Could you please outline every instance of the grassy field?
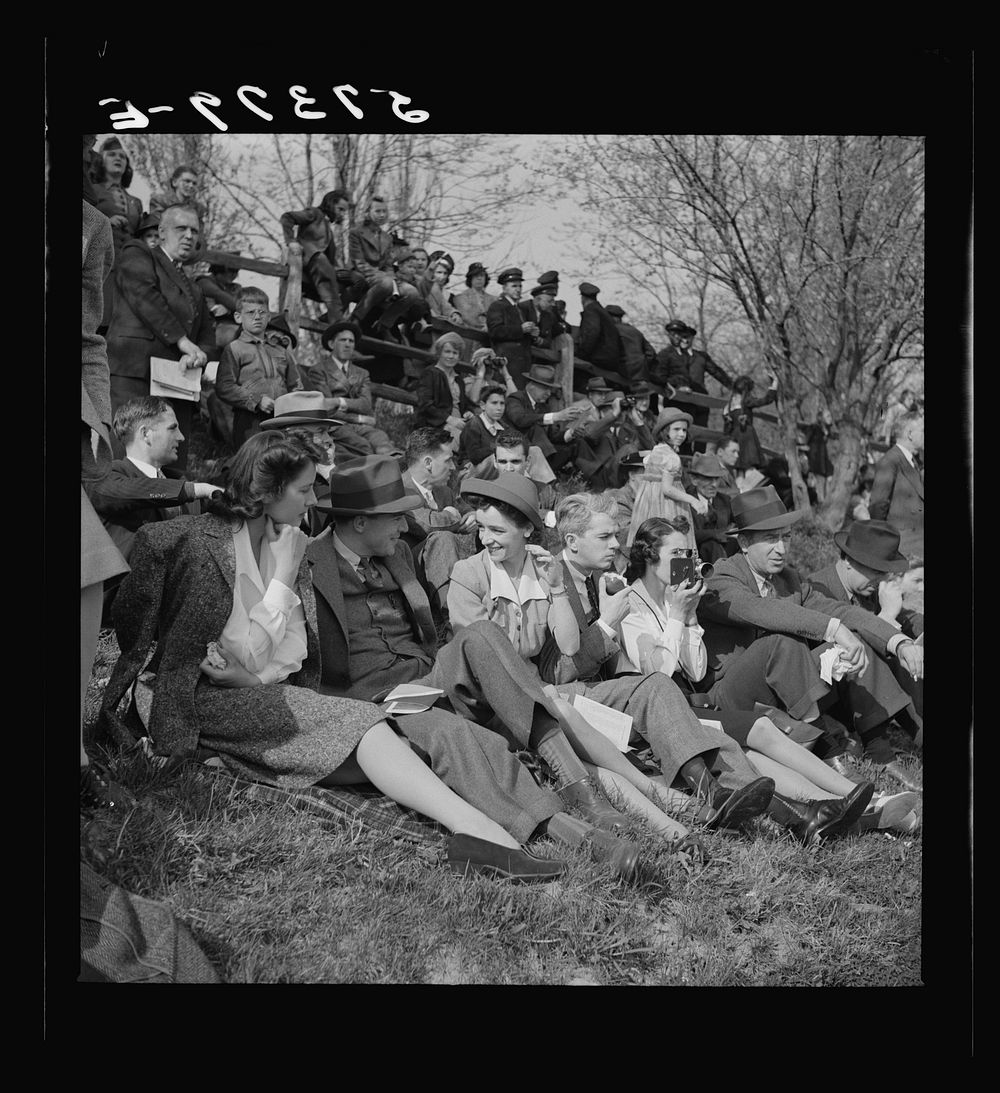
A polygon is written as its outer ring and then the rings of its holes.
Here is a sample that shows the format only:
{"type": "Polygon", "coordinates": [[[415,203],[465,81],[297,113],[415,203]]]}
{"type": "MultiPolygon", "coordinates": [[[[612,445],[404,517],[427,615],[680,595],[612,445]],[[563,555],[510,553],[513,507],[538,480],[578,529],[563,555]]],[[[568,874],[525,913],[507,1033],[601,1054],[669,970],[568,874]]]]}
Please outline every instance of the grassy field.
{"type": "MultiPolygon", "coordinates": [[[[630,833],[642,845],[644,868],[639,882],[625,885],[577,851],[565,876],[552,884],[525,887],[449,874],[439,851],[344,825],[332,827],[285,804],[260,802],[228,777],[190,763],[166,775],[138,751],[113,751],[108,757],[119,778],[136,794],[137,805],[123,815],[81,814],[81,852],[97,870],[133,892],[166,902],[186,924],[228,982],[487,984],[851,986],[920,985],[921,837],[875,833],[806,851],[767,819],[742,836],[714,833],[704,835],[713,860],[691,873],[671,859],[662,841],[637,821],[630,833]]],[[[832,541],[820,529],[796,529],[792,559],[806,571],[832,558],[832,541]]],[[[118,650],[112,633],[103,635],[88,697],[86,721],[91,726],[118,650]]],[[[903,766],[920,775],[922,762],[905,736],[895,735],[903,766]]],[[[193,460],[205,461],[222,454],[198,431],[193,448],[193,460]]],[[[882,789],[899,789],[886,774],[863,762],[857,766],[882,789]]],[[[541,852],[566,857],[563,846],[543,839],[541,852]]],[[[405,429],[405,417],[391,427],[405,429]]]]}

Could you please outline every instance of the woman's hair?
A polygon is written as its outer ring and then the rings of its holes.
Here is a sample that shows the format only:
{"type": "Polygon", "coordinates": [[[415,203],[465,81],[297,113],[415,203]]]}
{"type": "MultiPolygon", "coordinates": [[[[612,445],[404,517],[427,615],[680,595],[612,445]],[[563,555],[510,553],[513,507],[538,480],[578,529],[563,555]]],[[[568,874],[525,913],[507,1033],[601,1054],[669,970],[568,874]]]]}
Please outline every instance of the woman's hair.
{"type": "Polygon", "coordinates": [[[751,391],[754,385],[752,377],[748,375],[741,375],[734,380],[732,390],[736,393],[743,395],[751,391]]]}
{"type": "MultiPolygon", "coordinates": [[[[130,158],[119,140],[115,137],[109,137],[104,140],[99,149],[103,168],[103,156],[106,151],[121,150],[125,156],[126,164],[120,182],[123,189],[127,190],[133,178],[133,172],[130,158]]],[[[94,181],[106,182],[106,180],[106,176],[94,181]]]]}
{"type": "Polygon", "coordinates": [[[484,268],[480,268],[478,269],[470,269],[465,278],[466,285],[471,288],[473,277],[482,274],[485,278],[483,288],[490,282],[490,277],[484,268]]]}
{"type": "Polygon", "coordinates": [[[178,165],[170,176],[170,185],[172,188],[182,174],[189,173],[198,176],[198,171],[194,168],[188,165],[178,165]]]}
{"type": "Polygon", "coordinates": [[[531,535],[526,539],[526,543],[541,543],[541,534],[535,527],[532,521],[523,513],[512,505],[502,500],[474,494],[465,494],[464,496],[475,509],[495,508],[520,530],[531,530],[531,535]]]}
{"type": "Polygon", "coordinates": [[[267,430],[256,434],[247,439],[234,456],[228,472],[228,479],[223,492],[214,496],[207,506],[208,510],[216,515],[239,523],[259,517],[263,512],[265,503],[276,500],[290,483],[309,463],[316,464],[322,462],[325,454],[317,446],[298,437],[288,437],[278,430],[267,430]]]}
{"type": "Polygon", "coordinates": [[[642,577],[650,565],[657,562],[665,539],[675,533],[687,534],[690,529],[690,523],[682,514],[671,519],[660,517],[654,517],[647,520],[638,528],[630,550],[626,575],[626,579],[630,582],[642,577]]]}
{"type": "Polygon", "coordinates": [[[492,395],[500,394],[506,398],[506,391],[504,387],[498,384],[484,384],[481,389],[479,397],[479,403],[485,403],[492,395]]]}
{"type": "Polygon", "coordinates": [[[441,353],[445,345],[452,344],[458,346],[460,351],[464,345],[464,340],[460,335],[453,331],[449,331],[437,338],[431,347],[431,351],[436,359],[440,359],[441,353]]]}

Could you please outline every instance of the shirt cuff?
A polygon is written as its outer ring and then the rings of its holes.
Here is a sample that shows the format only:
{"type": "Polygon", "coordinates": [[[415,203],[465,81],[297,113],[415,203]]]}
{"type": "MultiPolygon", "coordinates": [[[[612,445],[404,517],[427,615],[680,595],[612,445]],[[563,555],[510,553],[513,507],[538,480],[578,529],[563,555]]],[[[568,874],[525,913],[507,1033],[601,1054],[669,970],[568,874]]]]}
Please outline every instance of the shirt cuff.
{"type": "Polygon", "coordinates": [[[617,635],[615,632],[603,619],[597,618],[597,624],[609,638],[611,638],[617,645],[618,639],[617,635]]]}
{"type": "Polygon", "coordinates": [[[825,634],[825,641],[830,643],[834,642],[836,633],[841,624],[841,619],[832,616],[828,623],[825,634]]]}
{"type": "Polygon", "coordinates": [[[551,412],[543,414],[542,421],[543,426],[548,426],[554,423],[554,419],[555,415],[554,412],[551,412]]]}
{"type": "Polygon", "coordinates": [[[896,655],[898,648],[903,642],[911,640],[904,633],[898,633],[891,638],[890,638],[887,644],[887,651],[889,655],[896,655]]]}
{"type": "Polygon", "coordinates": [[[262,601],[269,607],[287,615],[302,602],[292,589],[276,579],[271,579],[262,601]]]}
{"type": "Polygon", "coordinates": [[[683,639],[685,627],[682,620],[668,617],[663,636],[667,641],[679,643],[683,639]]]}

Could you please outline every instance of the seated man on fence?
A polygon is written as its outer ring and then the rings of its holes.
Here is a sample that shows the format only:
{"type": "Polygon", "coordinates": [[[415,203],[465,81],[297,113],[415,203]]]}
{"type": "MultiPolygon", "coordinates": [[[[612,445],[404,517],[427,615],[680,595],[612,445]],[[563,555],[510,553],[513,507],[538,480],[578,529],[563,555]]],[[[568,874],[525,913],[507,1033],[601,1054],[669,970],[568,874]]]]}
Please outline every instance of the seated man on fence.
{"type": "MultiPolygon", "coordinates": [[[[354,321],[367,327],[375,324],[386,302],[399,297],[420,297],[416,286],[396,280],[394,265],[399,241],[382,227],[388,219],[388,207],[383,197],[373,195],[369,204],[369,215],[360,226],[351,229],[349,236],[350,261],[353,268],[363,278],[369,289],[353,313],[354,321]]],[[[384,329],[372,331],[376,334],[384,333],[384,329]]]]}
{"type": "Polygon", "coordinates": [[[732,522],[732,511],[728,497],[719,490],[718,483],[725,470],[715,454],[698,453],[693,457],[687,475],[693,495],[703,498],[710,504],[705,515],[692,508],[692,519],[699,556],[705,561],[713,564],[736,553],[738,548],[729,533],[732,522]]]}
{"type": "Polygon", "coordinates": [[[536,364],[523,376],[524,388],[507,395],[506,416],[509,423],[528,438],[530,445],[538,447],[554,472],[575,457],[577,448],[573,427],[589,410],[589,403],[585,402],[564,407],[558,393],[561,389],[556,377],[556,369],[550,365],[536,364]]]}
{"type": "Polygon", "coordinates": [[[362,335],[357,324],[350,320],[343,320],[328,327],[321,336],[322,347],[330,353],[306,371],[305,384],[309,389],[321,392],[324,397],[324,408],[334,412],[333,438],[345,456],[398,453],[398,449],[385,432],[376,427],[369,372],[352,362],[355,345],[362,335]]]}
{"type": "Polygon", "coordinates": [[[888,722],[911,704],[883,658],[898,657],[906,668],[917,666],[913,643],[887,623],[859,607],[824,596],[785,562],[788,530],[803,514],[788,511],[772,486],[750,489],[731,500],[740,553],[717,564],[697,611],[704,630],[710,668],[705,678],[707,692],[716,706],[752,710],[756,703],[779,707],[801,722],[817,723],[823,710],[837,700],[848,712],[854,730],[868,747],[885,732],[888,722]]]}

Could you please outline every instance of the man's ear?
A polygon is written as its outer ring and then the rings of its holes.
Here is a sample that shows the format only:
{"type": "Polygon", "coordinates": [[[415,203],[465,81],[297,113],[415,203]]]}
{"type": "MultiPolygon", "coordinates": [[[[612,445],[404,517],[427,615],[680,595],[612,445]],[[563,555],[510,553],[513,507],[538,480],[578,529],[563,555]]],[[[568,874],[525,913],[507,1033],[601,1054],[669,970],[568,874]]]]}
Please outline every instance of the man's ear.
{"type": "Polygon", "coordinates": [[[361,514],[353,517],[352,522],[352,529],[359,534],[363,534],[367,525],[367,519],[365,515],[361,514]]]}
{"type": "Polygon", "coordinates": [[[238,325],[241,325],[242,321],[242,314],[239,310],[234,310],[233,314],[235,320],[238,325]]]}
{"type": "Polygon", "coordinates": [[[572,532],[567,534],[564,540],[564,547],[572,553],[577,553],[577,534],[572,532]]]}

